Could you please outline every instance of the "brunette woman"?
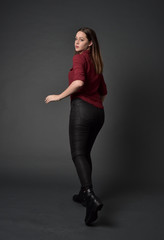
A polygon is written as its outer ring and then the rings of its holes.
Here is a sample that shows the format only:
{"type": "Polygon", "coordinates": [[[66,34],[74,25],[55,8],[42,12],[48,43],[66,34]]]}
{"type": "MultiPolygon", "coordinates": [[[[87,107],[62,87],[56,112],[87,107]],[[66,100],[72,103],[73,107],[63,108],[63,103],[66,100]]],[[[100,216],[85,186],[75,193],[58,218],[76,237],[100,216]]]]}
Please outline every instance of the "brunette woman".
{"type": "Polygon", "coordinates": [[[68,74],[69,84],[68,88],[60,94],[56,95],[50,95],[45,98],[45,103],[48,103],[52,101],[58,101],[67,97],[70,96],[71,104],[69,123],[69,134],[71,154],[80,182],[81,187],[79,193],[73,196],[73,200],[81,204],[86,207],[85,222],[86,225],[91,225],[97,218],[97,213],[103,206],[102,201],[94,193],[92,181],[92,169],[91,150],[98,134],[104,123],[105,115],[103,103],[107,90],[103,75],[103,65],[99,45],[95,31],[93,29],[86,27],[82,27],[76,31],[75,39],[74,43],[75,51],[73,58],[73,65],[68,74]]]}

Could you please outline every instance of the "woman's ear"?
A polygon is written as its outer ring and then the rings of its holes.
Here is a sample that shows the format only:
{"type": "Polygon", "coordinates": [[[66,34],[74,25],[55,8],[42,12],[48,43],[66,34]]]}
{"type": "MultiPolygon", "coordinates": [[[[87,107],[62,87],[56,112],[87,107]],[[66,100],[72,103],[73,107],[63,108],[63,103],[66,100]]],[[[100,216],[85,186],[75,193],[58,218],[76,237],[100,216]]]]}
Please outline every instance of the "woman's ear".
{"type": "Polygon", "coordinates": [[[88,46],[91,46],[93,44],[92,40],[88,46]]]}

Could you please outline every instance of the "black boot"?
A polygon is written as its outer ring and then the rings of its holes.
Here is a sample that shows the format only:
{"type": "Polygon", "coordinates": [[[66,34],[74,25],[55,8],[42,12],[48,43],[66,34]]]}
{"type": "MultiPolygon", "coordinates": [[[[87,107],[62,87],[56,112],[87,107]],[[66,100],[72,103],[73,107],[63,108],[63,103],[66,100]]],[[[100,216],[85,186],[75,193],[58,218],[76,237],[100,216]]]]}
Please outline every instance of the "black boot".
{"type": "Polygon", "coordinates": [[[86,207],[86,190],[85,190],[81,187],[79,194],[77,194],[73,195],[73,199],[72,197],[73,201],[80,203],[84,206],[86,207]]]}
{"type": "Polygon", "coordinates": [[[97,212],[102,209],[103,205],[101,201],[95,194],[93,190],[94,189],[87,189],[86,192],[86,210],[85,223],[86,225],[90,225],[91,223],[97,219],[97,212]]]}

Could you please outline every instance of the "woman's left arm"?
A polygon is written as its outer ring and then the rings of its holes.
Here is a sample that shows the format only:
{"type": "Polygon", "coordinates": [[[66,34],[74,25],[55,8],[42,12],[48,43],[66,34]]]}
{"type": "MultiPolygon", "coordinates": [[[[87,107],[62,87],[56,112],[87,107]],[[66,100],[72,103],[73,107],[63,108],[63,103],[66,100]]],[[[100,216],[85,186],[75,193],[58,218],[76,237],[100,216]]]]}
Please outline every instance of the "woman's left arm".
{"type": "Polygon", "coordinates": [[[52,101],[58,101],[67,97],[76,92],[82,87],[83,87],[84,83],[82,80],[76,80],[72,82],[67,89],[60,94],[56,95],[48,95],[45,99],[45,103],[48,103],[52,101]]]}

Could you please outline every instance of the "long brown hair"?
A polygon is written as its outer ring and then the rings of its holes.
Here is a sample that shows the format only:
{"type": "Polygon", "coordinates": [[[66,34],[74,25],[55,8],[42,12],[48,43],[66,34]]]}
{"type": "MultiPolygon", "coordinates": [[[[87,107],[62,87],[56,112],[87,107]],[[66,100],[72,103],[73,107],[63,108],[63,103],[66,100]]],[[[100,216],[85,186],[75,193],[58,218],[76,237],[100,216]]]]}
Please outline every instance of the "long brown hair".
{"type": "MultiPolygon", "coordinates": [[[[103,63],[100,51],[100,49],[96,34],[94,30],[88,27],[82,27],[78,29],[77,32],[80,31],[84,32],[86,35],[87,39],[93,43],[90,47],[90,49],[92,60],[94,64],[96,73],[99,74],[103,72],[103,63]]],[[[75,53],[76,54],[77,54],[76,50],[75,53]]]]}

